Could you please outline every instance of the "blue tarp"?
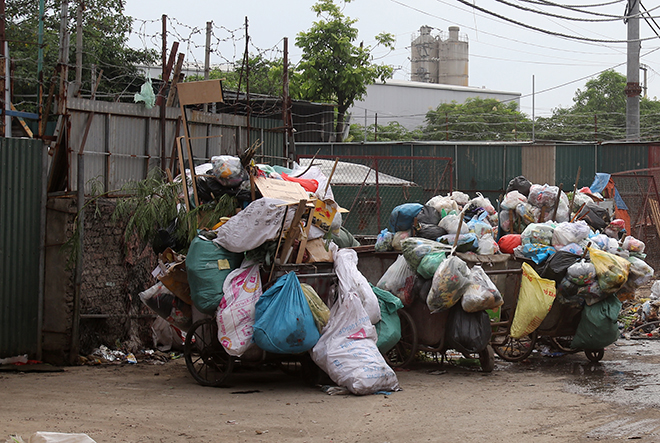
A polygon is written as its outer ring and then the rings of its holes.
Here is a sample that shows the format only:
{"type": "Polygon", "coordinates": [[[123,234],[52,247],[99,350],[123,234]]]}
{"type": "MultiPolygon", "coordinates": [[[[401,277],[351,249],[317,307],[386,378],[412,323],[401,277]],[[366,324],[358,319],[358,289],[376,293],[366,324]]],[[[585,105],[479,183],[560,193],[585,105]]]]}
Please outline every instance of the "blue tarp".
{"type": "MultiPolygon", "coordinates": [[[[601,193],[607,186],[611,177],[610,174],[604,173],[596,173],[594,181],[590,187],[591,193],[601,193]]],[[[615,185],[615,191],[614,200],[617,208],[623,210],[628,210],[627,206],[620,195],[615,185]]]]}

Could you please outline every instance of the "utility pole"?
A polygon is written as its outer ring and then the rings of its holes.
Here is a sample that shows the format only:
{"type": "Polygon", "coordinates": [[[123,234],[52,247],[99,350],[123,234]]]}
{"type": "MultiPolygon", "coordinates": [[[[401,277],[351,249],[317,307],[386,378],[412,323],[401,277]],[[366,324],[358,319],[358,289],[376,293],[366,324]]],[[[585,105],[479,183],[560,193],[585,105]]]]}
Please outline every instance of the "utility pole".
{"type": "Polygon", "coordinates": [[[639,0],[628,0],[627,12],[626,16],[627,24],[627,84],[625,88],[625,92],[627,97],[626,116],[626,141],[639,141],[640,137],[640,95],[642,91],[639,81],[639,76],[640,64],[639,60],[641,43],[639,39],[639,0]]]}

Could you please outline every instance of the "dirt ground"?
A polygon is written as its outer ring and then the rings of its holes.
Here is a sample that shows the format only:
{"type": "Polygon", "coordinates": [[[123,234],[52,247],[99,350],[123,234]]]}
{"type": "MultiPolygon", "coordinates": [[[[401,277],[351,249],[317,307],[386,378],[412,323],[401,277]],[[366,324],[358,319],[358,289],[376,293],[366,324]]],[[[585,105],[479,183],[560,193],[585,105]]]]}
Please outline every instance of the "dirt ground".
{"type": "Polygon", "coordinates": [[[210,388],[197,385],[188,372],[182,358],[162,365],[147,364],[68,367],[60,373],[0,373],[0,442],[13,433],[26,439],[36,431],[85,433],[98,442],[432,442],[454,441],[467,442],[616,442],[633,439],[643,442],[660,442],[660,399],[657,367],[660,362],[659,347],[643,343],[620,340],[608,348],[601,364],[589,364],[582,353],[555,358],[543,357],[539,351],[524,363],[508,363],[498,359],[492,374],[455,364],[423,363],[410,370],[396,372],[403,390],[389,395],[330,395],[278,370],[238,371],[232,375],[230,387],[210,388]]]}

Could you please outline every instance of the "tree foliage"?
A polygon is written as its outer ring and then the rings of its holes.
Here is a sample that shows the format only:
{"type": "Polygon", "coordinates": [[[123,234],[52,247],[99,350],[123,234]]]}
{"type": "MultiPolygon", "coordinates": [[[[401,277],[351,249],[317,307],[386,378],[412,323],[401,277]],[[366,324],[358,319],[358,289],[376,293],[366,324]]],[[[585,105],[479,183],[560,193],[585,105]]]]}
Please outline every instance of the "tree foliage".
{"type": "Polygon", "coordinates": [[[417,129],[413,130],[409,130],[396,121],[392,121],[385,125],[369,125],[366,129],[366,140],[365,139],[365,127],[360,124],[353,124],[350,126],[349,135],[345,141],[403,141],[421,140],[423,137],[421,130],[417,129]]]}
{"type": "MultiPolygon", "coordinates": [[[[345,16],[333,0],[319,0],[312,8],[319,18],[308,31],[299,33],[296,39],[296,45],[303,50],[301,61],[298,67],[300,72],[300,92],[303,99],[337,103],[336,133],[340,141],[343,134],[346,112],[355,100],[362,98],[366,92],[367,86],[378,80],[384,81],[392,76],[394,70],[391,66],[374,63],[370,46],[356,45],[359,30],[354,26],[357,21],[345,16]]],[[[391,34],[383,33],[376,36],[377,44],[393,49],[394,38],[391,34]]]]}
{"type": "MultiPolygon", "coordinates": [[[[123,93],[138,91],[143,81],[143,76],[136,65],[154,63],[158,56],[154,51],[133,49],[127,46],[128,37],[132,26],[132,18],[123,14],[124,6],[122,0],[86,0],[84,4],[83,19],[83,93],[89,93],[91,89],[91,65],[97,65],[97,71],[103,69],[103,77],[98,87],[99,98],[105,97],[115,99],[123,93]]],[[[21,105],[21,110],[35,110],[38,87],[37,63],[38,53],[39,2],[28,0],[13,0],[6,3],[6,34],[9,41],[10,57],[15,62],[14,81],[14,100],[21,105]]],[[[59,37],[61,6],[60,0],[45,0],[44,27],[44,59],[43,74],[47,92],[48,82],[55,70],[59,56],[59,37]]],[[[69,56],[69,80],[75,79],[76,2],[69,2],[68,10],[70,39],[69,56]]]]}
{"type": "Polygon", "coordinates": [[[531,122],[526,115],[517,110],[517,102],[501,102],[495,99],[484,99],[476,97],[467,99],[462,105],[455,102],[441,104],[434,110],[428,112],[425,119],[426,123],[422,130],[424,139],[429,140],[499,141],[518,140],[526,140],[531,138],[531,122]]]}
{"type": "MultiPolygon", "coordinates": [[[[626,138],[626,96],[625,92],[626,80],[625,76],[613,70],[608,70],[601,73],[597,78],[587,81],[584,89],[578,89],[573,99],[574,104],[569,108],[555,108],[551,117],[537,119],[537,138],[546,140],[587,141],[621,140],[626,138]]],[[[641,97],[640,106],[640,128],[643,138],[657,138],[660,119],[660,102],[641,97]]]]}

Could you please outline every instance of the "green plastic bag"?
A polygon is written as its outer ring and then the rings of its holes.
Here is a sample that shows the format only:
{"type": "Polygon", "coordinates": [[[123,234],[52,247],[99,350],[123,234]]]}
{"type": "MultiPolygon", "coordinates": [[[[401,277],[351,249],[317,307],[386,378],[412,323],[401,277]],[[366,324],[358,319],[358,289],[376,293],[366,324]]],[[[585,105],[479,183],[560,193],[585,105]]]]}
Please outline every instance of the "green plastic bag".
{"type": "Polygon", "coordinates": [[[615,295],[611,295],[602,301],[589,306],[585,306],[582,312],[580,322],[577,328],[576,333],[571,343],[571,348],[575,349],[594,350],[600,350],[613,343],[619,338],[618,317],[622,304],[615,295]]]}
{"type": "Polygon", "coordinates": [[[186,266],[188,281],[191,292],[191,298],[195,307],[202,313],[213,315],[217,309],[224,295],[223,290],[224,281],[229,273],[240,266],[244,254],[229,252],[214,242],[205,240],[197,236],[192,240],[186,259],[186,266]]]}
{"type": "Polygon", "coordinates": [[[377,343],[377,347],[381,353],[385,353],[394,347],[401,337],[401,329],[400,320],[397,311],[403,307],[403,303],[399,298],[387,291],[371,285],[371,287],[378,300],[381,312],[381,320],[375,326],[378,338],[377,343]]]}
{"type": "Polygon", "coordinates": [[[425,279],[431,279],[442,261],[445,259],[445,252],[433,252],[435,253],[430,253],[425,256],[422,259],[417,268],[417,273],[425,279]]]}

